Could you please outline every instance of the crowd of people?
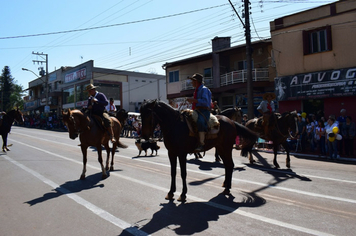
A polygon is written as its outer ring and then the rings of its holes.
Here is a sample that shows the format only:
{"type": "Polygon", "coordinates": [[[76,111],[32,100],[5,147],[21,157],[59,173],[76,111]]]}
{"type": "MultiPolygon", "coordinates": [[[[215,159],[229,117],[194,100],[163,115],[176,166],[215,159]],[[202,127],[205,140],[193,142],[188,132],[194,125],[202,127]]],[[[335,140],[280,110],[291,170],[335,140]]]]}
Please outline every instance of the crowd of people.
{"type": "Polygon", "coordinates": [[[314,153],[320,156],[324,156],[330,159],[337,159],[341,156],[354,157],[355,122],[353,121],[351,116],[346,116],[346,110],[342,109],[340,112],[340,116],[336,118],[335,115],[330,115],[327,120],[323,117],[317,118],[312,114],[307,115],[305,112],[301,113],[298,113],[298,132],[296,138],[288,140],[290,148],[304,152],[314,153]]]}
{"type": "Polygon", "coordinates": [[[30,128],[38,128],[52,130],[65,130],[62,120],[58,118],[58,117],[55,113],[49,112],[51,113],[45,113],[43,112],[38,114],[24,115],[24,126],[30,128]]]}

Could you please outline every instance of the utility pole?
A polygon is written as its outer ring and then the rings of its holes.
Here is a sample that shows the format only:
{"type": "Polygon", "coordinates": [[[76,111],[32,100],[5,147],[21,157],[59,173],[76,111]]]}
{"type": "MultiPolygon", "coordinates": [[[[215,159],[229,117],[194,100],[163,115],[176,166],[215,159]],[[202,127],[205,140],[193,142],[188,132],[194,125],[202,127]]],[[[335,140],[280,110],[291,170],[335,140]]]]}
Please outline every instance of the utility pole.
{"type": "MultiPolygon", "coordinates": [[[[48,104],[49,96],[48,98],[49,93],[48,83],[49,80],[48,75],[48,54],[40,53],[38,53],[32,52],[32,54],[39,56],[44,59],[42,60],[33,60],[34,63],[46,63],[46,70],[45,74],[46,78],[45,83],[45,100],[46,98],[45,105],[45,112],[46,110],[48,111],[49,109],[48,104]],[[45,58],[42,57],[46,56],[45,57],[45,58]]],[[[41,76],[43,76],[42,73],[41,76]]]]}
{"type": "Polygon", "coordinates": [[[245,27],[246,47],[246,52],[247,72],[247,94],[248,100],[247,98],[248,110],[248,116],[251,120],[254,116],[254,108],[253,89],[252,68],[252,55],[251,38],[250,23],[249,19],[250,11],[250,4],[249,0],[244,0],[244,7],[245,27]]]}
{"type": "Polygon", "coordinates": [[[252,51],[251,42],[250,23],[249,19],[250,11],[249,13],[250,8],[250,4],[249,0],[243,0],[244,4],[244,14],[245,22],[243,22],[231,1],[229,0],[230,4],[234,10],[236,14],[240,20],[242,24],[245,29],[246,49],[246,62],[247,66],[246,71],[247,81],[246,85],[247,89],[247,96],[248,114],[247,114],[249,119],[252,119],[254,116],[254,107],[253,90],[252,69],[252,51]]]}

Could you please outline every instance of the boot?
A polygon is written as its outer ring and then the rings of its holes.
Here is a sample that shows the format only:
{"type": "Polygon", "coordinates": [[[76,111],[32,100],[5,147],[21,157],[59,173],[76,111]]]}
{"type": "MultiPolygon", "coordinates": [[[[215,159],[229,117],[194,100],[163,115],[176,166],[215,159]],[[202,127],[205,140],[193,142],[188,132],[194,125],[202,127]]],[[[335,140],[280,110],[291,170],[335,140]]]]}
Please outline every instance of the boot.
{"type": "Polygon", "coordinates": [[[200,145],[193,151],[196,152],[202,152],[204,151],[205,137],[206,132],[199,132],[199,139],[200,145]]]}
{"type": "Polygon", "coordinates": [[[116,139],[115,139],[112,126],[111,126],[107,128],[108,133],[109,131],[111,142],[114,143],[116,142],[116,139]]]}

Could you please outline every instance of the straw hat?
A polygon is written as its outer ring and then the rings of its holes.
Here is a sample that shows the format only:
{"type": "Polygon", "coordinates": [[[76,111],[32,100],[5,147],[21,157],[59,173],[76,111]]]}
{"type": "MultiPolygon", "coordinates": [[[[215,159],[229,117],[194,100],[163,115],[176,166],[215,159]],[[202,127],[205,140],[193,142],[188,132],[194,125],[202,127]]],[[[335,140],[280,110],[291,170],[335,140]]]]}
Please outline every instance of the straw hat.
{"type": "Polygon", "coordinates": [[[92,85],[94,84],[90,84],[86,86],[86,91],[87,91],[97,88],[97,86],[92,85]]]}
{"type": "Polygon", "coordinates": [[[275,101],[276,97],[275,93],[271,92],[268,92],[263,95],[263,100],[267,100],[267,96],[271,96],[273,101],[274,99],[275,101]]]}

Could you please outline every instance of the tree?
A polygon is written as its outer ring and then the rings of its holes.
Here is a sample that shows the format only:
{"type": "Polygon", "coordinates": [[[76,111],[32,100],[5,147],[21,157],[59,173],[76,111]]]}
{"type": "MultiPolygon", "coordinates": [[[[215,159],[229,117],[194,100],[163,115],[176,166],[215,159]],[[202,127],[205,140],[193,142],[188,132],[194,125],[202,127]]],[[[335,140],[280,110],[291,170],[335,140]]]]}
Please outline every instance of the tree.
{"type": "Polygon", "coordinates": [[[1,105],[1,110],[5,111],[9,111],[17,106],[21,109],[23,108],[22,93],[22,86],[20,85],[15,84],[16,81],[14,79],[11,74],[10,68],[7,66],[5,66],[0,77],[0,82],[1,102],[0,107],[1,105]]]}

